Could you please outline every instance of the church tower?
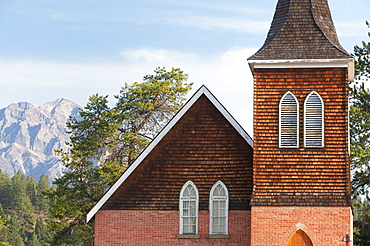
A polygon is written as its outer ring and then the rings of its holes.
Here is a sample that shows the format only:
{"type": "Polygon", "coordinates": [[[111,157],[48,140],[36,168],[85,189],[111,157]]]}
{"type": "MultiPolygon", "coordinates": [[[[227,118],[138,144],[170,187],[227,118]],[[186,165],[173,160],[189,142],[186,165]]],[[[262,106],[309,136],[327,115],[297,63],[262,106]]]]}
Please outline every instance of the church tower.
{"type": "Polygon", "coordinates": [[[271,26],[265,42],[258,52],[248,59],[250,67],[254,75],[254,149],[253,166],[254,186],[251,203],[251,246],[293,245],[298,246],[322,246],[351,245],[341,240],[348,234],[352,238],[352,216],[350,196],[350,180],[348,110],[348,82],[354,80],[353,59],[340,45],[331,16],[327,0],[279,0],[271,26]]]}

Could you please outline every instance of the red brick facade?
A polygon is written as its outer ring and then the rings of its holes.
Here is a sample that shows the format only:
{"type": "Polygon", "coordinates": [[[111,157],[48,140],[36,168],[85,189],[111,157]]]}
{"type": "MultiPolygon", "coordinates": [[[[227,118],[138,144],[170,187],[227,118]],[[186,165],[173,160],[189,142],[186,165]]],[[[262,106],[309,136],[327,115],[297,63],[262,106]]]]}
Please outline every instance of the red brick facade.
{"type": "Polygon", "coordinates": [[[178,239],[176,238],[179,233],[179,211],[166,211],[120,210],[100,210],[95,216],[95,245],[104,246],[120,246],[124,245],[147,246],[153,245],[153,246],[200,245],[208,246],[223,245],[237,245],[250,246],[250,211],[246,210],[241,210],[229,211],[229,239],[206,239],[209,232],[209,211],[199,211],[198,226],[200,239],[178,239]]]}
{"type": "Polygon", "coordinates": [[[276,207],[271,206],[267,207],[252,207],[251,234],[251,246],[286,246],[290,238],[296,231],[300,229],[306,233],[310,238],[314,246],[343,246],[346,244],[342,240],[344,235],[352,233],[352,212],[350,207],[276,207]]]}

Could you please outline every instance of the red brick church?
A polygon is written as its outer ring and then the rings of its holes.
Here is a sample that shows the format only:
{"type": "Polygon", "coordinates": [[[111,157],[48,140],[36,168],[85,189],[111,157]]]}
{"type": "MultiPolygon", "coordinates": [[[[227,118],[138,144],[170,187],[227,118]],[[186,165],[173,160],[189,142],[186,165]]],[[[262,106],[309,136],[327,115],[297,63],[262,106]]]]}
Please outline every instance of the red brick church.
{"type": "Polygon", "coordinates": [[[89,213],[87,220],[95,219],[95,246],[140,245],[233,245],[256,246],[326,246],[352,245],[352,221],[349,152],[348,103],[348,82],[354,79],[353,58],[340,45],[332,20],[327,0],[279,0],[269,33],[262,48],[248,60],[254,76],[254,141],[243,129],[205,86],[201,87],[89,213]]]}

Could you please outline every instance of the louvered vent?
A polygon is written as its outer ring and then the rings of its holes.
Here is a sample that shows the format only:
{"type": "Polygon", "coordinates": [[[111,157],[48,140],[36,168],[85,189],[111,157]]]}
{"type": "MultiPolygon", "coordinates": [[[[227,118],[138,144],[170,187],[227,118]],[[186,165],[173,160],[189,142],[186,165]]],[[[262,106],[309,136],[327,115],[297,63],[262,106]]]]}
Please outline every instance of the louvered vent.
{"type": "Polygon", "coordinates": [[[282,98],[280,102],[279,113],[279,148],[299,148],[299,143],[298,145],[299,139],[298,137],[299,133],[299,128],[298,101],[295,96],[291,92],[287,92],[282,98]]]}
{"type": "Polygon", "coordinates": [[[324,107],[322,99],[317,92],[311,92],[307,97],[305,101],[304,110],[304,147],[324,147],[324,107]]]}

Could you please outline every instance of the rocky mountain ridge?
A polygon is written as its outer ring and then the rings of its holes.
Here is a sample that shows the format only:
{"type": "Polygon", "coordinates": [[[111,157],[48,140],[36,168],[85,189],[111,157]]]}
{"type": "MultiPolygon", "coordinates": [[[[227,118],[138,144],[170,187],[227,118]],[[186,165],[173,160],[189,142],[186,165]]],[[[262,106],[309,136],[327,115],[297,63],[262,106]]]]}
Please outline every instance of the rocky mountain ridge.
{"type": "Polygon", "coordinates": [[[14,103],[5,108],[0,109],[0,169],[12,176],[19,170],[26,175],[33,175],[37,177],[43,174],[47,174],[52,179],[59,177],[62,173],[63,165],[55,155],[54,149],[67,149],[65,142],[69,140],[69,136],[66,132],[66,122],[70,115],[77,118],[80,106],[73,102],[67,99],[58,99],[42,105],[37,108],[30,103],[24,102],[14,103]]]}

